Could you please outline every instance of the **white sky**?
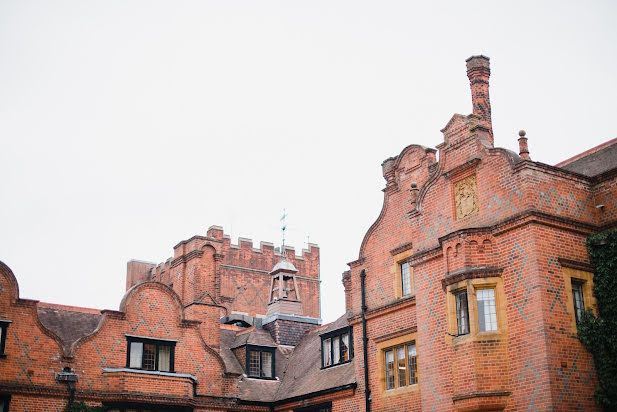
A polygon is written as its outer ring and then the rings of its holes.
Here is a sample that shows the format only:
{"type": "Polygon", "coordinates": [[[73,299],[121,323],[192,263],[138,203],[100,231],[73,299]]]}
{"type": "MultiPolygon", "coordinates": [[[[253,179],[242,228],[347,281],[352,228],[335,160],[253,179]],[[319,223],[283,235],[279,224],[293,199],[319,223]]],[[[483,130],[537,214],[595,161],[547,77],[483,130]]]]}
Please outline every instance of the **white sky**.
{"type": "Polygon", "coordinates": [[[321,246],[322,317],[329,322],[344,312],[344,298],[340,279],[347,262],[356,259],[363,236],[380,212],[383,195],[382,161],[413,142],[433,147],[442,141],[441,131],[453,113],[471,113],[471,101],[464,59],[478,53],[491,57],[491,94],[496,145],[518,151],[517,131],[526,128],[532,159],[552,164],[617,136],[615,117],[617,89],[617,1],[454,1],[450,2],[372,1],[107,1],[3,0],[0,6],[0,259],[11,267],[19,281],[21,297],[71,305],[117,309],[124,291],[126,263],[131,258],[160,262],[171,256],[173,245],[218,223],[236,244],[238,236],[280,243],[279,218],[284,207],[288,212],[288,242],[299,252],[308,238],[321,246]]]}

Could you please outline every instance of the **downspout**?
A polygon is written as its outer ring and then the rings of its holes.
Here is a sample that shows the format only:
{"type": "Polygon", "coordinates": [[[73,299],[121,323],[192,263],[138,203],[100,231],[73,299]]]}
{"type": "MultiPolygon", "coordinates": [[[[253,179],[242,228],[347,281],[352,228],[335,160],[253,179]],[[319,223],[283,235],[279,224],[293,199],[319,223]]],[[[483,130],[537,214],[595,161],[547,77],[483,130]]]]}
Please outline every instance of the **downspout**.
{"type": "Polygon", "coordinates": [[[76,383],[78,380],[78,375],[69,367],[64,367],[62,372],[56,373],[55,377],[56,381],[61,382],[65,382],[68,384],[69,392],[69,405],[73,403],[75,398],[76,387],[76,383]]]}
{"type": "Polygon", "coordinates": [[[362,312],[361,315],[363,335],[363,349],[365,393],[365,411],[370,412],[371,408],[371,393],[369,385],[368,353],[367,321],[365,315],[367,309],[365,295],[365,282],[366,274],[363,268],[360,273],[361,287],[361,308],[362,312]]]}

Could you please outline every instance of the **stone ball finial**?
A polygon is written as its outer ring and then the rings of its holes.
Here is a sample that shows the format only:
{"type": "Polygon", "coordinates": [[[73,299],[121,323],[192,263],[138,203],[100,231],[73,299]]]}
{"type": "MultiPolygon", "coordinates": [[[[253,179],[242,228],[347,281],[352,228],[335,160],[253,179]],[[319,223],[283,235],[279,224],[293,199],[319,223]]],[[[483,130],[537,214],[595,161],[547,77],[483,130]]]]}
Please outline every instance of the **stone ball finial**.
{"type": "Polygon", "coordinates": [[[526,135],[526,131],[524,130],[520,130],[518,134],[519,134],[520,137],[525,137],[526,135]]]}

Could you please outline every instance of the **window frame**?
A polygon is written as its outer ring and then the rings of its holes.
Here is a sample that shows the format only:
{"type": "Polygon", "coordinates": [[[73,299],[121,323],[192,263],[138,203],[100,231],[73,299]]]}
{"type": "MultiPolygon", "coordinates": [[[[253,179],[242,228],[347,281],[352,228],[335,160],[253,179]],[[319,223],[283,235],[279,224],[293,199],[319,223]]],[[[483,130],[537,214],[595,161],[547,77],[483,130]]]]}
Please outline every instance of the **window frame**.
{"type": "Polygon", "coordinates": [[[571,278],[571,286],[573,298],[573,306],[574,310],[575,320],[577,324],[580,322],[580,318],[581,314],[585,311],[584,286],[585,281],[575,278],[571,278]],[[581,307],[579,308],[579,302],[581,307]]]}
{"type": "Polygon", "coordinates": [[[455,303],[456,323],[456,336],[462,336],[470,334],[470,327],[469,320],[470,322],[469,311],[469,295],[466,288],[452,292],[454,296],[455,303]],[[462,328],[460,320],[464,317],[465,321],[464,329],[462,328]],[[461,313],[463,308],[462,303],[462,296],[464,296],[464,313],[461,313]]]}
{"type": "Polygon", "coordinates": [[[377,368],[377,377],[379,384],[379,389],[382,396],[395,396],[401,393],[418,391],[421,381],[419,363],[420,363],[418,346],[417,333],[413,332],[383,341],[378,341],[376,354],[377,368]],[[400,386],[399,377],[397,371],[397,348],[403,348],[405,359],[405,386],[400,386]],[[394,388],[388,388],[387,355],[391,350],[394,362],[392,374],[394,381],[394,388]],[[410,384],[410,371],[409,348],[413,345],[415,348],[415,361],[413,365],[415,369],[413,376],[415,381],[410,384]]]}
{"type": "Polygon", "coordinates": [[[353,345],[352,326],[346,326],[346,327],[325,333],[320,335],[321,339],[320,355],[321,361],[321,369],[324,369],[347,363],[351,362],[353,358],[353,345]],[[324,358],[324,341],[330,338],[330,353],[332,361],[331,365],[325,365],[324,358]],[[348,334],[348,359],[343,361],[343,345],[340,344],[343,335],[348,334]],[[334,346],[332,343],[334,338],[339,337],[339,362],[334,363],[334,346]]]}
{"type": "Polygon", "coordinates": [[[416,386],[419,382],[418,369],[417,340],[412,340],[399,343],[393,346],[389,346],[381,349],[381,357],[380,361],[383,363],[384,377],[384,389],[386,392],[399,390],[416,386]],[[415,378],[415,382],[411,383],[410,367],[409,354],[411,345],[415,350],[415,363],[414,365],[415,369],[414,374],[415,378]],[[389,387],[388,380],[389,376],[388,371],[388,365],[387,356],[391,351],[393,358],[392,379],[394,387],[389,387]],[[399,354],[401,350],[404,356],[402,360],[404,364],[404,382],[402,385],[401,372],[399,354]]]}
{"type": "Polygon", "coordinates": [[[392,281],[394,299],[407,299],[415,297],[415,288],[413,270],[413,266],[409,263],[409,259],[413,254],[413,250],[410,243],[392,251],[393,262],[390,266],[390,274],[392,281]],[[406,295],[403,294],[403,287],[402,274],[401,270],[404,263],[408,263],[409,273],[409,285],[410,293],[406,295]]]}
{"type": "Polygon", "coordinates": [[[4,394],[0,394],[0,400],[4,401],[5,403],[5,407],[3,412],[8,412],[10,409],[10,405],[11,395],[4,394]]]}
{"type": "Polygon", "coordinates": [[[316,405],[315,405],[293,409],[293,412],[318,412],[325,409],[330,411],[331,412],[332,410],[332,402],[327,402],[316,405]]]}
{"type": "Polygon", "coordinates": [[[176,341],[144,337],[133,336],[127,335],[127,345],[126,368],[136,370],[140,370],[152,372],[175,373],[175,349],[176,341]],[[154,369],[147,369],[143,367],[143,352],[142,350],[141,364],[141,368],[131,367],[131,345],[134,343],[138,343],[155,345],[154,369]],[[166,346],[170,348],[170,360],[169,371],[160,370],[159,365],[159,348],[162,346],[166,346]]]}
{"type": "Polygon", "coordinates": [[[0,320],[0,358],[6,358],[7,356],[5,351],[6,347],[6,340],[8,328],[12,322],[9,320],[0,320]]]}
{"type": "Polygon", "coordinates": [[[248,377],[252,378],[270,380],[274,380],[278,378],[276,378],[275,369],[276,371],[275,365],[276,357],[275,359],[276,348],[272,347],[259,346],[253,345],[247,345],[246,350],[246,366],[245,370],[248,377]],[[260,376],[252,375],[250,371],[250,352],[259,352],[259,358],[260,362],[259,366],[260,370],[260,376]],[[264,351],[270,353],[272,357],[271,366],[271,377],[264,376],[263,365],[263,355],[264,351]]]}
{"type": "Polygon", "coordinates": [[[507,332],[506,313],[505,309],[506,305],[506,300],[502,277],[492,277],[474,278],[466,279],[450,285],[446,287],[447,295],[447,308],[448,332],[446,335],[446,342],[458,343],[466,341],[469,339],[484,339],[488,337],[492,339],[499,339],[504,337],[507,332]],[[495,302],[496,322],[497,328],[493,330],[480,331],[480,325],[477,295],[478,291],[484,289],[493,289],[495,302]],[[458,327],[458,317],[456,299],[457,294],[465,291],[467,295],[468,315],[468,333],[460,334],[458,327]]]}
{"type": "Polygon", "coordinates": [[[412,294],[411,270],[410,264],[407,261],[399,262],[399,270],[401,281],[400,279],[401,285],[401,297],[405,297],[413,295],[412,294]],[[410,290],[405,294],[405,280],[407,281],[408,286],[410,290]],[[407,268],[406,275],[407,278],[405,279],[405,274],[404,270],[405,266],[407,268]]]}
{"type": "Polygon", "coordinates": [[[581,285],[583,302],[585,310],[591,310],[597,317],[597,303],[594,295],[593,294],[593,273],[588,271],[562,266],[562,271],[564,280],[565,298],[565,305],[570,319],[571,331],[575,336],[577,333],[577,322],[574,304],[573,283],[577,283],[581,285]]]}

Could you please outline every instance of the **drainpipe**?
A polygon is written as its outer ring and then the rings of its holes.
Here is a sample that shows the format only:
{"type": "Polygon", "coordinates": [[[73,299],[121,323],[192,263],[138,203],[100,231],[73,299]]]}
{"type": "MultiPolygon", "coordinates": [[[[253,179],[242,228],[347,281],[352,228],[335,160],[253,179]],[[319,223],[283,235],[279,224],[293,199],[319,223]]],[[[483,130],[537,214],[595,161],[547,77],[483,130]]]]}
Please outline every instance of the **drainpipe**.
{"type": "Polygon", "coordinates": [[[365,282],[366,274],[364,269],[362,269],[360,274],[361,284],[361,307],[362,313],[361,313],[363,336],[364,379],[365,383],[365,411],[370,412],[371,408],[371,393],[369,385],[368,353],[367,323],[365,315],[367,309],[365,297],[365,282]]]}
{"type": "Polygon", "coordinates": [[[57,382],[67,382],[69,389],[69,404],[72,404],[74,402],[76,386],[76,382],[78,381],[78,375],[69,367],[64,367],[62,372],[56,373],[55,377],[57,382]]]}

